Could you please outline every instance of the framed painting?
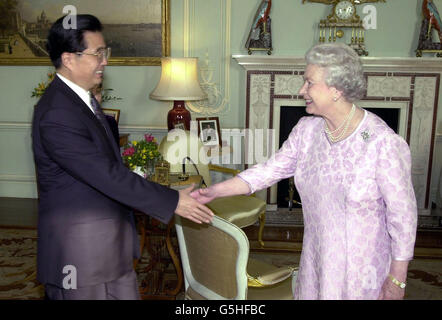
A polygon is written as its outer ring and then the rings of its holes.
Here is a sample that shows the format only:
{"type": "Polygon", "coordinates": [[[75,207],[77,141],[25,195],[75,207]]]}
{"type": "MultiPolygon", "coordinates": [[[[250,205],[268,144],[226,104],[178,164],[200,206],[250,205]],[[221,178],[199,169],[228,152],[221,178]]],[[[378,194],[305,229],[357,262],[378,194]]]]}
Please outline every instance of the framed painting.
{"type": "Polygon", "coordinates": [[[219,119],[218,117],[210,117],[208,118],[197,118],[198,126],[198,133],[201,140],[205,146],[215,146],[217,145],[222,146],[221,136],[220,132],[219,119]]]}
{"type": "Polygon", "coordinates": [[[52,65],[46,50],[46,40],[48,32],[53,22],[65,15],[71,15],[74,19],[76,14],[91,14],[97,17],[103,25],[103,34],[107,44],[112,50],[112,55],[109,61],[109,65],[161,65],[161,57],[170,55],[170,0],[93,0],[71,0],[67,1],[53,0],[2,0],[3,4],[0,11],[0,65],[52,65]]]}

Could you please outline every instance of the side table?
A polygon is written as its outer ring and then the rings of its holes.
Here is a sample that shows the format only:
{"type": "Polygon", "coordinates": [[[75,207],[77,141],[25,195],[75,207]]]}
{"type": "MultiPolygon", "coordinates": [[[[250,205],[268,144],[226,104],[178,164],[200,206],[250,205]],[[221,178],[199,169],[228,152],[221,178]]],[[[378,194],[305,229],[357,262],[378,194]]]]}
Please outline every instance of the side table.
{"type": "MultiPolygon", "coordinates": [[[[140,294],[142,299],[163,300],[175,300],[176,296],[181,290],[183,286],[183,274],[179,256],[177,255],[178,247],[174,248],[173,240],[176,239],[173,235],[174,227],[174,218],[166,225],[155,219],[141,212],[135,212],[140,238],[140,247],[141,255],[147,249],[149,256],[149,262],[147,266],[143,267],[143,271],[147,274],[150,272],[154,275],[148,279],[143,279],[140,284],[140,294]],[[163,284],[165,272],[171,261],[175,270],[177,280],[175,287],[169,288],[163,284]]],[[[187,181],[180,181],[176,175],[170,175],[170,188],[177,190],[189,187],[193,182],[196,188],[201,185],[202,177],[198,175],[191,175],[187,181]]],[[[141,257],[139,261],[134,261],[134,269],[140,263],[141,257]]]]}

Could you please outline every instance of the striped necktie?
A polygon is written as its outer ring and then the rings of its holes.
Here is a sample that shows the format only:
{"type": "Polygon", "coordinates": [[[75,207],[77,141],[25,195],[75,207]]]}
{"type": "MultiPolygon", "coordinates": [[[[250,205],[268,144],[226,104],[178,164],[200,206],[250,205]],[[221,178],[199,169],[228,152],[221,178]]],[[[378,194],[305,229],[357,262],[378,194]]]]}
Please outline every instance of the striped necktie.
{"type": "Polygon", "coordinates": [[[96,117],[100,122],[104,128],[109,138],[110,136],[110,134],[107,129],[108,128],[106,116],[105,115],[101,109],[101,108],[98,102],[92,94],[90,99],[91,105],[96,117]]]}

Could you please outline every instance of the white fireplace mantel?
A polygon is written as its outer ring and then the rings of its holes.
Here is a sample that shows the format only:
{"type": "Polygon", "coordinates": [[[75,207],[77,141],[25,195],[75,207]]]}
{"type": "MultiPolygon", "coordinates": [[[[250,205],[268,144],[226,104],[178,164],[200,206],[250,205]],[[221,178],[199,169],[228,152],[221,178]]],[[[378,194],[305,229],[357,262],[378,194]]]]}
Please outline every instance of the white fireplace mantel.
{"type": "MultiPolygon", "coordinates": [[[[379,70],[388,71],[407,72],[405,71],[442,72],[442,58],[423,58],[381,57],[361,57],[365,71],[379,70]]],[[[284,70],[305,68],[305,61],[304,57],[286,56],[242,55],[232,55],[232,58],[236,60],[238,64],[242,66],[247,70],[254,70],[258,69],[263,70],[284,70]]]]}
{"type": "MultiPolygon", "coordinates": [[[[442,70],[442,58],[387,58],[365,57],[362,60],[367,81],[367,92],[362,100],[357,102],[360,107],[381,108],[395,108],[400,110],[398,133],[405,139],[410,146],[412,158],[412,178],[420,214],[430,214],[431,208],[430,193],[437,114],[439,101],[440,81],[442,70]]],[[[246,87],[246,119],[245,128],[250,129],[274,129],[274,141],[263,140],[262,150],[267,150],[267,156],[275,151],[275,141],[279,141],[279,124],[281,107],[305,107],[305,103],[299,91],[304,82],[303,75],[305,68],[305,61],[303,57],[266,56],[262,55],[233,55],[232,58],[245,69],[246,87]]],[[[266,192],[257,194],[266,201],[271,206],[275,207],[277,187],[273,186],[266,192]]],[[[247,163],[256,163],[256,159],[252,160],[247,163]]]]}

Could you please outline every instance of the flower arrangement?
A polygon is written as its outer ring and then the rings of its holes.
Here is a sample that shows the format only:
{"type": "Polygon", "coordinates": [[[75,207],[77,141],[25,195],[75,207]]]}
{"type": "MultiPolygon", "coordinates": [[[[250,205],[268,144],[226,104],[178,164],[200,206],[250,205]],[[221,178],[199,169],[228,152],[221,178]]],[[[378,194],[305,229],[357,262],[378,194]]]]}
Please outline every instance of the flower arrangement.
{"type": "Polygon", "coordinates": [[[52,72],[47,74],[48,79],[46,82],[42,82],[37,85],[33,90],[31,97],[37,97],[37,98],[42,96],[47,88],[54,78],[56,73],[57,72],[52,72]]]}
{"type": "Polygon", "coordinates": [[[158,160],[161,159],[161,155],[158,149],[158,144],[155,138],[150,134],[145,134],[144,139],[137,141],[133,141],[129,143],[124,146],[122,154],[123,160],[130,170],[135,170],[137,166],[141,168],[142,173],[147,173],[149,164],[153,168],[154,163],[158,160]]]}

